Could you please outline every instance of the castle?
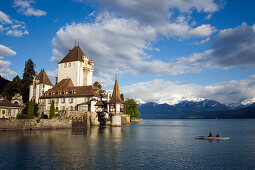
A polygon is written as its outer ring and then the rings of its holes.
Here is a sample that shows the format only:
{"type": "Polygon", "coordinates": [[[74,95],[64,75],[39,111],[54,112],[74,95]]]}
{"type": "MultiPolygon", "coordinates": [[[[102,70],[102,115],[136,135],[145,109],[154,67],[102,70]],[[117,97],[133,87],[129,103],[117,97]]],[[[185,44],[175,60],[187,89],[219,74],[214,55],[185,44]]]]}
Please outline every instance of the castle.
{"type": "Polygon", "coordinates": [[[117,76],[116,78],[112,95],[107,94],[105,90],[102,90],[92,84],[93,75],[94,69],[94,64],[93,60],[89,60],[89,56],[83,53],[83,52],[79,46],[74,46],[73,50],[69,50],[68,54],[58,63],[58,74],[57,81],[55,85],[52,84],[49,78],[44,70],[34,77],[33,82],[30,86],[29,95],[29,100],[32,100],[39,105],[39,115],[44,114],[49,115],[51,103],[53,100],[55,104],[55,111],[61,115],[64,115],[73,119],[82,117],[81,115],[89,114],[93,124],[98,125],[100,124],[100,118],[107,121],[110,117],[112,126],[119,126],[123,123],[123,119],[129,119],[125,114],[125,108],[124,101],[121,99],[118,85],[117,76]]]}

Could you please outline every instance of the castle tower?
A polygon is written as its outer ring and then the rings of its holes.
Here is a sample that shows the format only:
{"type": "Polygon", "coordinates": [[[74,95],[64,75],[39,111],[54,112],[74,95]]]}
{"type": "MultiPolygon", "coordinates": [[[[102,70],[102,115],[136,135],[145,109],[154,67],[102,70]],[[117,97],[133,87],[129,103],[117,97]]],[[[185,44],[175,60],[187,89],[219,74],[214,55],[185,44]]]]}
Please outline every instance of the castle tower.
{"type": "Polygon", "coordinates": [[[41,97],[44,93],[45,92],[53,87],[53,85],[50,80],[45,71],[44,70],[40,70],[42,71],[37,75],[36,74],[33,80],[33,83],[30,85],[29,90],[30,90],[29,93],[29,100],[34,100],[37,104],[39,101],[39,97],[41,97]]]}
{"type": "Polygon", "coordinates": [[[115,82],[112,96],[109,102],[110,113],[112,116],[112,124],[110,125],[115,126],[121,126],[121,114],[122,116],[125,112],[125,102],[121,99],[119,89],[117,78],[117,75],[116,78],[115,82]]]}
{"type": "Polygon", "coordinates": [[[75,47],[71,50],[69,52],[58,64],[58,82],[59,82],[64,79],[71,78],[72,82],[73,82],[74,86],[87,86],[92,85],[92,80],[94,69],[94,64],[93,60],[89,61],[89,56],[84,54],[80,47],[78,46],[73,46],[75,47]]]}

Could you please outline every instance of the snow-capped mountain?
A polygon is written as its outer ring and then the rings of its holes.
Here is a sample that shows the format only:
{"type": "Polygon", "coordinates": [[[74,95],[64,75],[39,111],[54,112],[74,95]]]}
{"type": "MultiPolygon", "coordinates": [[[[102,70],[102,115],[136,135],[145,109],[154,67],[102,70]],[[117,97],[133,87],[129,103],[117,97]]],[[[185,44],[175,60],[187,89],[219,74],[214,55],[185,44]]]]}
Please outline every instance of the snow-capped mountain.
{"type": "Polygon", "coordinates": [[[230,110],[231,108],[223,104],[213,100],[211,100],[200,98],[180,98],[182,99],[166,100],[161,100],[156,103],[157,102],[152,102],[140,105],[139,110],[143,118],[152,118],[156,119],[163,118],[161,119],[168,118],[203,118],[211,114],[222,111],[230,110]]]}
{"type": "Polygon", "coordinates": [[[241,101],[237,103],[226,104],[229,106],[234,109],[238,109],[247,107],[251,107],[255,106],[255,98],[250,98],[252,99],[246,99],[241,101]]]}
{"type": "Polygon", "coordinates": [[[255,98],[250,98],[252,99],[247,99],[242,101],[241,104],[242,105],[246,106],[251,105],[255,103],[255,98]]]}
{"type": "Polygon", "coordinates": [[[134,99],[134,100],[138,105],[143,104],[147,103],[145,102],[141,99],[134,99]]]}
{"type": "Polygon", "coordinates": [[[192,97],[194,98],[190,97],[192,98],[188,97],[186,98],[184,97],[180,98],[174,97],[176,98],[167,98],[169,99],[163,98],[161,99],[155,102],[155,103],[162,104],[167,104],[172,106],[180,103],[184,101],[195,102],[200,102],[206,100],[203,98],[198,98],[192,97]]]}

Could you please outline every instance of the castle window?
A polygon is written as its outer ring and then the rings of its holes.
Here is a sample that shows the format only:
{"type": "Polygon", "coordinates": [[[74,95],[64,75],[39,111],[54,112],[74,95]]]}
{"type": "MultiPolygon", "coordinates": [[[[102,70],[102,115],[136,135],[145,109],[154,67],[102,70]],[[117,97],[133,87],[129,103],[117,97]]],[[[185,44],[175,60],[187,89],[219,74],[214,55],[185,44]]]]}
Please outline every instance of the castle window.
{"type": "Polygon", "coordinates": [[[65,98],[62,98],[61,101],[63,103],[65,103],[65,98]]]}
{"type": "Polygon", "coordinates": [[[69,67],[71,67],[71,63],[69,63],[69,67]]]}
{"type": "Polygon", "coordinates": [[[61,110],[65,110],[65,106],[61,106],[60,110],[61,108],[61,110]]]}
{"type": "Polygon", "coordinates": [[[73,106],[70,106],[70,110],[73,110],[73,106]]]}
{"type": "Polygon", "coordinates": [[[65,63],[64,66],[65,69],[67,67],[67,63],[65,63]]]}
{"type": "Polygon", "coordinates": [[[48,101],[48,104],[52,103],[51,102],[50,98],[48,101]]]}

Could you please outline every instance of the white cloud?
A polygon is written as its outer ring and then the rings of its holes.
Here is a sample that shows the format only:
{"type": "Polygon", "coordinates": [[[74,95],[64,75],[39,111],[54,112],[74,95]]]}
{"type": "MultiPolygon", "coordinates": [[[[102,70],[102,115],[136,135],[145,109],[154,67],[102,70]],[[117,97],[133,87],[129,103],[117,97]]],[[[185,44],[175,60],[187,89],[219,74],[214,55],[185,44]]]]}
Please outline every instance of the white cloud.
{"type": "Polygon", "coordinates": [[[5,46],[0,44],[0,75],[6,78],[9,78],[9,74],[10,75],[16,74],[16,72],[11,70],[9,67],[11,64],[9,61],[6,61],[2,60],[4,56],[9,56],[16,55],[16,52],[9,48],[5,46]]]}
{"type": "Polygon", "coordinates": [[[0,44],[0,57],[7,56],[17,55],[16,54],[16,52],[5,46],[0,44]]]}
{"type": "Polygon", "coordinates": [[[19,21],[14,19],[10,17],[6,14],[1,11],[0,12],[0,23],[2,23],[2,25],[0,25],[0,31],[6,32],[5,33],[6,35],[10,36],[19,37],[23,37],[21,36],[25,35],[30,33],[26,30],[26,26],[24,22],[23,21],[19,21]]]}
{"type": "Polygon", "coordinates": [[[18,7],[18,12],[27,16],[43,16],[48,14],[44,11],[39,9],[36,9],[31,5],[36,3],[35,2],[34,0],[15,0],[14,3],[14,7],[18,7]]]}
{"type": "Polygon", "coordinates": [[[205,36],[209,36],[214,32],[216,31],[215,27],[213,27],[209,24],[205,24],[207,25],[202,25],[198,27],[195,27],[197,28],[191,30],[190,33],[191,35],[196,36],[201,36],[201,37],[205,36]]]}
{"type": "Polygon", "coordinates": [[[226,104],[237,103],[245,99],[254,98],[255,96],[255,80],[253,75],[251,78],[246,80],[236,81],[235,80],[206,86],[203,86],[195,84],[181,84],[170,81],[169,80],[157,79],[151,81],[135,83],[127,86],[121,87],[121,93],[124,93],[126,97],[134,98],[138,98],[146,102],[154,101],[158,101],[161,99],[170,99],[193,98],[202,98],[214,100],[221,102],[226,104]]]}
{"type": "Polygon", "coordinates": [[[240,24],[242,25],[236,27],[232,29],[226,29],[219,32],[219,33],[214,40],[212,46],[213,53],[210,59],[211,60],[218,65],[225,67],[239,66],[242,67],[254,67],[255,65],[255,32],[253,26],[251,27],[245,23],[240,24]]]}
{"type": "Polygon", "coordinates": [[[26,35],[30,33],[28,31],[14,30],[10,30],[6,32],[6,36],[7,35],[15,37],[23,37],[21,36],[26,35]]]}
{"type": "Polygon", "coordinates": [[[185,23],[170,23],[163,25],[159,26],[157,29],[159,32],[165,36],[170,37],[191,38],[189,37],[205,37],[209,36],[214,32],[216,31],[215,27],[211,26],[210,24],[204,25],[199,26],[195,28],[190,27],[187,23],[183,22],[185,23]]]}
{"type": "Polygon", "coordinates": [[[201,40],[200,42],[196,42],[193,44],[198,45],[203,45],[208,43],[208,41],[209,43],[211,39],[210,38],[210,37],[205,38],[207,39],[201,40]]]}
{"type": "Polygon", "coordinates": [[[114,84],[113,77],[113,76],[103,72],[98,72],[98,74],[96,74],[93,78],[93,82],[99,81],[98,82],[102,85],[103,88],[106,87],[112,86],[114,84]]]}
{"type": "Polygon", "coordinates": [[[11,22],[10,17],[1,11],[0,12],[0,21],[1,23],[5,23],[12,24],[12,20],[11,22]]]}
{"type": "MultiPolygon", "coordinates": [[[[149,25],[141,25],[137,19],[128,19],[116,17],[114,14],[104,13],[96,17],[95,22],[89,23],[77,23],[68,24],[60,29],[57,33],[55,38],[52,41],[54,47],[53,52],[54,56],[50,60],[59,62],[58,61],[65,56],[69,49],[73,47],[74,37],[79,36],[81,48],[95,61],[97,69],[95,73],[97,77],[99,72],[111,73],[115,72],[115,68],[120,68],[120,72],[132,74],[161,74],[173,75],[191,72],[197,72],[200,67],[197,67],[195,63],[191,66],[189,64],[182,61],[172,62],[164,62],[148,55],[145,51],[149,50],[153,50],[151,43],[157,40],[158,37],[161,33],[167,37],[176,36],[186,38],[193,36],[202,36],[209,35],[213,32],[214,28],[209,25],[202,25],[193,29],[183,23],[177,24],[168,24],[167,27],[153,27],[149,25]]],[[[200,58],[205,54],[201,54],[200,58]]]]}
{"type": "Polygon", "coordinates": [[[171,18],[173,13],[177,9],[182,13],[189,13],[194,9],[199,12],[203,12],[210,13],[217,11],[219,8],[217,4],[212,0],[156,0],[158,1],[152,0],[110,0],[106,1],[102,0],[97,0],[101,5],[103,8],[116,11],[119,14],[125,17],[129,17],[138,19],[141,22],[145,24],[150,24],[150,25],[166,23],[167,19],[171,18]]]}

